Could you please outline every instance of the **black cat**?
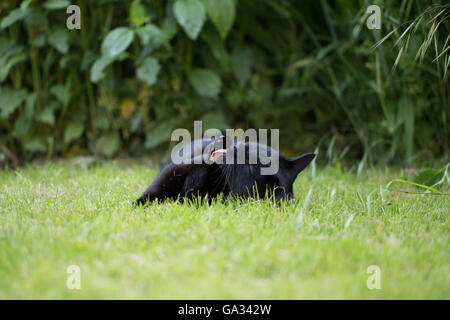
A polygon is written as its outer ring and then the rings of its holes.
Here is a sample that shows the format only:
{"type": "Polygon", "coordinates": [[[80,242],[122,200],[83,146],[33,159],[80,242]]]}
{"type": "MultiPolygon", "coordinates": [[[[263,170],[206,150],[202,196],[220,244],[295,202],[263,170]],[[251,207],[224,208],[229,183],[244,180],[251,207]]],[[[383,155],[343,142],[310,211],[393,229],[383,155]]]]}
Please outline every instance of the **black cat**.
{"type": "Polygon", "coordinates": [[[178,156],[183,159],[182,164],[176,164],[172,161],[166,165],[148,188],[133,204],[137,205],[170,199],[182,201],[196,197],[203,197],[207,195],[210,200],[221,193],[225,196],[231,196],[236,198],[261,197],[268,195],[274,198],[277,204],[283,199],[293,199],[293,184],[297,176],[314,158],[316,154],[308,153],[298,157],[288,159],[267,145],[255,143],[240,143],[223,136],[217,139],[205,139],[191,143],[192,151],[183,157],[183,149],[178,150],[178,156]],[[262,174],[262,169],[271,167],[273,159],[277,160],[278,168],[277,172],[272,174],[262,174]],[[244,156],[244,161],[238,161],[239,154],[244,156]],[[261,153],[268,156],[261,158],[261,153]]]}

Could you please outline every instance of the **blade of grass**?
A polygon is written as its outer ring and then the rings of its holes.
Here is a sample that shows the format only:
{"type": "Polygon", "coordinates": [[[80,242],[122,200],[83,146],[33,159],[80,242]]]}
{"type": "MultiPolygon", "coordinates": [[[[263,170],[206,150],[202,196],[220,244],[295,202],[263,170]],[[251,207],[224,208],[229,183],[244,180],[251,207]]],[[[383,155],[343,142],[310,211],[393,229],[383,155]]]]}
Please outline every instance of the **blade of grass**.
{"type": "Polygon", "coordinates": [[[424,185],[416,183],[411,181],[400,179],[395,179],[391,181],[386,185],[386,189],[389,189],[390,185],[395,182],[398,182],[411,185],[425,189],[436,194],[442,194],[440,191],[434,188],[424,185]]]}

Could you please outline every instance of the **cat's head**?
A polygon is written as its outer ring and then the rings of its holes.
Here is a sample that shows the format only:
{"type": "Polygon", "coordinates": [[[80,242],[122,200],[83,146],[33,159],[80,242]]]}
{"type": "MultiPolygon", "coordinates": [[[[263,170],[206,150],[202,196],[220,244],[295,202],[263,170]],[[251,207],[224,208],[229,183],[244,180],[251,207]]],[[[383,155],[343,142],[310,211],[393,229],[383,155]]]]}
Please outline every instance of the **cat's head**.
{"type": "Polygon", "coordinates": [[[293,199],[293,184],[297,176],[314,158],[315,154],[309,153],[293,158],[286,158],[281,154],[267,145],[249,142],[238,142],[229,137],[222,136],[222,137],[215,139],[210,150],[210,158],[211,162],[216,163],[222,171],[226,179],[225,179],[232,194],[239,197],[258,196],[263,197],[268,193],[276,198],[277,204],[282,199],[293,199]]]}

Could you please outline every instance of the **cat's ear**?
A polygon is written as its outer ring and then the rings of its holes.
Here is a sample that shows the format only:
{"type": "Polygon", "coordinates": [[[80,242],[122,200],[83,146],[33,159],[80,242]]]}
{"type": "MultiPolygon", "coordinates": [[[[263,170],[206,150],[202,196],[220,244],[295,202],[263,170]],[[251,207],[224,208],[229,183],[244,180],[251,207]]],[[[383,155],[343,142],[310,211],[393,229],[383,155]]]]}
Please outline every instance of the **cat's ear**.
{"type": "Polygon", "coordinates": [[[307,153],[300,156],[292,158],[286,159],[286,167],[292,180],[296,180],[295,179],[299,173],[307,167],[315,157],[316,155],[313,153],[307,153]]]}

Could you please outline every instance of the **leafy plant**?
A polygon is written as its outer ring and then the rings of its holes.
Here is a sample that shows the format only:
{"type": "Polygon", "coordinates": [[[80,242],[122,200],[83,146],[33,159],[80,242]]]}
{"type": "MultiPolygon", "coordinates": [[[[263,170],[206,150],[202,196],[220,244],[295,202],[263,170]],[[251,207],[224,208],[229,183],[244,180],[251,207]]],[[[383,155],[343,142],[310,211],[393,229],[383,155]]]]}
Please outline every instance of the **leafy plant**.
{"type": "Polygon", "coordinates": [[[448,171],[449,171],[450,163],[447,163],[446,165],[438,169],[422,169],[419,173],[414,179],[414,181],[410,181],[402,179],[395,179],[389,182],[386,186],[387,190],[394,182],[399,182],[405,184],[410,185],[424,189],[428,192],[441,195],[442,194],[436,187],[443,185],[447,182],[447,186],[450,186],[450,177],[448,171]]]}
{"type": "Polygon", "coordinates": [[[76,1],[81,9],[81,30],[66,30],[66,7],[73,2],[64,0],[30,1],[11,0],[0,3],[0,162],[24,162],[38,156],[54,157],[87,154],[112,157],[121,153],[140,155],[149,150],[162,151],[167,149],[171,130],[178,127],[191,129],[194,120],[205,119],[219,127],[250,128],[281,128],[281,148],[288,154],[312,150],[320,141],[332,161],[359,160],[358,172],[372,164],[421,162],[434,157],[449,161],[449,101],[448,97],[449,37],[449,6],[443,1],[374,1],[382,7],[382,31],[368,30],[365,26],[365,1],[317,2],[261,0],[190,0],[76,1]]]}

